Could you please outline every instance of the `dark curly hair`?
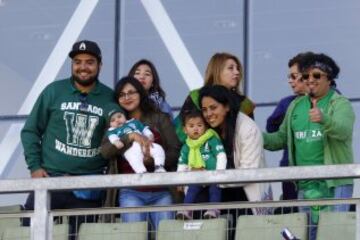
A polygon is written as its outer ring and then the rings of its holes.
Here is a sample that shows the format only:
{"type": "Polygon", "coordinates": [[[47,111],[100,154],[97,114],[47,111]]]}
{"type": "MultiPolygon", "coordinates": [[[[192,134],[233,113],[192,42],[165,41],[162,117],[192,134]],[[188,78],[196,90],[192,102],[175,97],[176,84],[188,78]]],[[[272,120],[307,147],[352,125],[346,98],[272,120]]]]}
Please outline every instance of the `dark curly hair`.
{"type": "Polygon", "coordinates": [[[338,76],[340,72],[340,69],[336,62],[330,57],[327,55],[323,53],[317,53],[312,55],[311,55],[304,58],[302,62],[301,69],[302,72],[309,70],[311,68],[318,68],[325,72],[327,74],[328,78],[331,82],[331,86],[336,86],[335,80],[338,76]]]}
{"type": "Polygon", "coordinates": [[[288,66],[289,68],[296,64],[297,64],[299,69],[300,71],[303,67],[306,61],[306,59],[308,59],[315,55],[315,53],[310,51],[306,52],[303,52],[299,53],[288,61],[288,66]]]}

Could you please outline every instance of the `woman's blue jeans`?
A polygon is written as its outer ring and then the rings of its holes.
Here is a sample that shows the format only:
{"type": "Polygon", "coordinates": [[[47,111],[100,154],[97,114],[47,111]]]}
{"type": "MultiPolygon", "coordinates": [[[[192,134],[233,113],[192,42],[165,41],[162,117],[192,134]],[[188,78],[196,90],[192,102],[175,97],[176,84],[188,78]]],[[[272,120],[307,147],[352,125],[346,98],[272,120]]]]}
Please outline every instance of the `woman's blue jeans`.
{"type": "MultiPolygon", "coordinates": [[[[119,203],[120,207],[136,207],[145,206],[158,205],[164,206],[172,204],[172,197],[169,191],[149,192],[138,191],[133,189],[125,188],[120,190],[119,199],[119,203]]],[[[171,211],[164,211],[160,212],[153,212],[131,213],[122,213],[121,216],[123,222],[130,222],[147,221],[149,218],[155,231],[158,229],[159,222],[164,219],[173,219],[175,214],[171,211]]]]}

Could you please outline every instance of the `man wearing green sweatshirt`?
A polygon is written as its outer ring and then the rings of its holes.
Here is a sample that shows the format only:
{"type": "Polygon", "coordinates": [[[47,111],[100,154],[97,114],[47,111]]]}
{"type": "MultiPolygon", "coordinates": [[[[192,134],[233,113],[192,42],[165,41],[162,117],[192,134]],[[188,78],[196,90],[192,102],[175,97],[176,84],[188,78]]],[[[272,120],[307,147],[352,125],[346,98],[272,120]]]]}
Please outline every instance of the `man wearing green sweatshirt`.
{"type": "MultiPolygon", "coordinates": [[[[309,88],[309,94],[295,99],[290,105],[286,113],[285,119],[277,132],[273,133],[264,133],[264,148],[270,150],[278,150],[287,145],[289,153],[289,164],[297,166],[325,165],[338,164],[348,164],[353,163],[352,136],[355,117],[353,109],[350,102],[343,96],[338,94],[334,89],[336,79],[340,70],[334,60],[324,54],[315,54],[304,61],[304,66],[302,66],[302,78],[307,84],[309,88]]],[[[299,181],[297,185],[299,190],[298,199],[338,198],[351,198],[353,190],[353,179],[332,179],[330,180],[307,180],[299,181]]],[[[317,224],[319,212],[323,207],[316,206],[309,208],[300,208],[300,211],[311,212],[311,220],[313,224],[317,224]]],[[[332,207],[332,211],[349,211],[349,205],[337,205],[332,207]]],[[[310,240],[315,239],[316,235],[316,227],[310,229],[310,240]]]]}
{"type": "MultiPolygon", "coordinates": [[[[101,50],[95,42],[84,40],[75,43],[69,55],[72,60],[72,76],[67,79],[55,81],[47,86],[39,96],[21,132],[21,139],[27,164],[33,178],[55,177],[79,175],[101,174],[108,163],[101,157],[99,147],[107,125],[104,110],[105,106],[110,102],[114,101],[113,91],[103,84],[99,82],[98,78],[102,64],[101,50]]],[[[51,209],[77,208],[94,208],[100,206],[101,200],[98,191],[80,190],[82,191],[53,192],[51,198],[51,209]]],[[[25,205],[25,209],[34,209],[34,195],[30,194],[25,205]]],[[[74,216],[70,221],[70,225],[74,228],[76,220],[74,216]]],[[[83,220],[77,219],[78,223],[83,220]]]]}

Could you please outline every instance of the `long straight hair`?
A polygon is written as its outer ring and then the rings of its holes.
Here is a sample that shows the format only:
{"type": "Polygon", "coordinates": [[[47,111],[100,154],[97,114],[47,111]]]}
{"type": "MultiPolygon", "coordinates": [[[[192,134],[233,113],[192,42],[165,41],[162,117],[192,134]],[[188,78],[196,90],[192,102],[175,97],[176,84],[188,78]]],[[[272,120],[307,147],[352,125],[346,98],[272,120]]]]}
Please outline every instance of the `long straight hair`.
{"type": "Polygon", "coordinates": [[[141,59],[132,66],[128,74],[128,76],[134,77],[135,73],[137,69],[140,65],[147,65],[150,69],[152,73],[153,80],[152,85],[148,91],[149,94],[156,92],[164,99],[165,99],[166,95],[160,84],[160,80],[159,75],[155,66],[152,62],[146,59],[141,59]]]}
{"type": "Polygon", "coordinates": [[[236,91],[234,92],[240,93],[240,91],[239,87],[243,77],[243,69],[242,65],[240,61],[236,56],[229,53],[223,52],[221,53],[215,53],[211,58],[207,66],[207,68],[205,74],[205,81],[204,85],[207,86],[217,85],[221,85],[221,73],[223,70],[225,66],[226,61],[229,59],[233,59],[236,63],[238,66],[239,76],[239,80],[235,88],[230,90],[236,91]]]}
{"type": "Polygon", "coordinates": [[[234,163],[233,154],[234,146],[234,142],[236,123],[237,117],[239,110],[239,106],[238,101],[234,100],[234,96],[226,87],[219,85],[215,85],[211,86],[204,86],[200,91],[199,104],[202,109],[202,99],[205,97],[209,97],[213,99],[222,105],[230,108],[225,118],[225,122],[223,132],[224,136],[219,128],[220,127],[215,128],[219,135],[222,136],[222,140],[228,159],[227,164],[227,168],[235,168],[234,163]]]}

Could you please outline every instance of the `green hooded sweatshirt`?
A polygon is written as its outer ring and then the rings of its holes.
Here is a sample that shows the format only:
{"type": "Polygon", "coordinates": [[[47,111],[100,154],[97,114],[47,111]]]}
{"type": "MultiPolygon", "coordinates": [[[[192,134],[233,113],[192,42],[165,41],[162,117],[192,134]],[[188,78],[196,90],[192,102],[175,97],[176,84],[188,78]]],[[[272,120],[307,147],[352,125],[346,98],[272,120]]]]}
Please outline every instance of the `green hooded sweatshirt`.
{"type": "MultiPolygon", "coordinates": [[[[323,112],[323,127],[324,133],[323,137],[324,141],[324,165],[341,164],[349,164],[353,163],[352,137],[353,133],[353,128],[355,120],[355,115],[353,109],[349,100],[335,92],[332,96],[328,105],[323,112]]],[[[282,149],[287,145],[289,153],[289,165],[295,165],[294,154],[295,154],[293,142],[293,132],[291,128],[292,124],[292,114],[298,103],[304,98],[308,98],[308,96],[302,96],[295,99],[290,105],[286,113],[284,121],[277,132],[263,134],[264,140],[264,148],[268,150],[278,150],[282,149]]],[[[354,183],[352,179],[331,179],[326,181],[328,188],[354,183]]]]}

